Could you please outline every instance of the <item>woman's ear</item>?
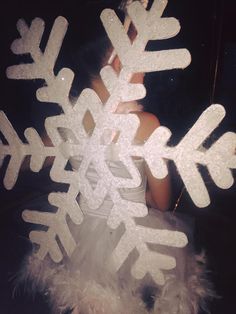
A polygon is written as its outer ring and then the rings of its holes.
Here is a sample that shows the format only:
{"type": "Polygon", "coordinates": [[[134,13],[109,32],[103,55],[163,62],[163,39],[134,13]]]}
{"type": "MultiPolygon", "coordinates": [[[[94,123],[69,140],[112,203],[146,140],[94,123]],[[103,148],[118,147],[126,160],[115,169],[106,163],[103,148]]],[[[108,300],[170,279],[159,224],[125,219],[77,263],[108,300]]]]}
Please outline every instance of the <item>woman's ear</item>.
{"type": "Polygon", "coordinates": [[[120,72],[121,68],[121,64],[120,60],[118,56],[116,56],[113,61],[112,64],[114,70],[118,73],[120,72]]]}

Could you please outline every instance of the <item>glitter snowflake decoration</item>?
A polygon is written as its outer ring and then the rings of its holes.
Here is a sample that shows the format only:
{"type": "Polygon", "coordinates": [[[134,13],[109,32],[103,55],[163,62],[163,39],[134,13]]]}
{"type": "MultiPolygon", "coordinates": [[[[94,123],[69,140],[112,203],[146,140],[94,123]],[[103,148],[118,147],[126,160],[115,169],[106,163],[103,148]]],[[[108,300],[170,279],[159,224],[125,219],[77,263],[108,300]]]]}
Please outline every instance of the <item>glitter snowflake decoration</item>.
{"type": "Polygon", "coordinates": [[[151,251],[147,244],[151,243],[182,248],[188,243],[184,233],[175,231],[154,229],[137,225],[134,218],[147,216],[147,207],[141,203],[134,203],[122,198],[119,191],[122,188],[132,188],[140,186],[141,178],[132,157],[136,156],[141,157],[146,161],[153,175],[161,180],[169,173],[164,160],[173,160],[189,194],[196,205],[200,207],[208,206],[210,200],[206,187],[196,164],[206,165],[214,181],[220,188],[228,188],[234,183],[230,169],[236,168],[236,158],[234,154],[236,143],[236,134],[227,132],[207,150],[200,149],[205,140],[219,124],[225,115],[224,108],[220,105],[212,105],[204,112],[178,145],[171,147],[167,144],[172,133],[165,127],[158,127],[143,145],[135,145],[133,141],[140,122],[136,115],[115,113],[119,103],[141,99],[145,96],[145,87],[141,84],[133,84],[129,82],[133,74],[139,72],[149,72],[179,68],[185,68],[190,62],[190,53],[185,49],[173,49],[161,51],[147,52],[145,48],[149,40],[160,40],[175,36],[181,30],[177,19],[161,17],[167,2],[162,0],[155,0],[149,12],[137,1],[131,4],[127,10],[129,17],[137,31],[137,37],[131,42],[121,22],[112,10],[107,9],[102,12],[101,19],[108,36],[122,64],[122,68],[118,76],[111,66],[105,66],[101,71],[101,77],[110,96],[104,105],[93,89],[84,89],[73,106],[68,96],[75,75],[69,68],[62,68],[56,76],[53,69],[67,29],[67,22],[62,16],[55,19],[44,53],[39,49],[44,31],[44,22],[38,18],[34,19],[29,27],[22,19],[18,21],[17,28],[21,37],[14,41],[11,48],[15,54],[30,54],[34,63],[10,66],[7,70],[7,76],[12,79],[44,79],[46,85],[37,90],[38,101],[56,103],[62,108],[63,114],[45,119],[45,129],[53,145],[49,147],[45,146],[37,132],[32,128],[26,129],[25,136],[27,143],[22,143],[4,113],[0,113],[0,129],[9,145],[0,144],[0,161],[9,155],[10,159],[4,179],[4,184],[7,189],[13,188],[18,177],[20,168],[25,156],[30,155],[30,170],[37,172],[41,169],[47,156],[53,156],[54,160],[50,173],[51,178],[54,182],[67,183],[69,187],[66,193],[50,193],[48,198],[50,203],[57,208],[57,212],[40,212],[27,210],[23,211],[23,219],[28,222],[48,226],[46,231],[31,231],[30,236],[31,241],[39,245],[37,256],[42,260],[48,253],[54,262],[61,262],[63,255],[56,238],[58,238],[69,257],[75,249],[76,244],[66,221],[67,214],[75,224],[81,224],[83,220],[83,213],[77,201],[78,194],[84,198],[91,209],[99,214],[99,208],[103,203],[106,195],[110,195],[113,205],[107,223],[112,228],[116,228],[123,222],[126,230],[112,253],[118,271],[132,250],[137,249],[139,256],[132,268],[133,277],[141,279],[149,272],[157,284],[165,284],[164,270],[172,269],[177,265],[174,258],[157,252],[151,251]],[[106,151],[113,138],[104,136],[107,130],[120,134],[116,144],[119,161],[123,163],[129,173],[129,178],[122,178],[114,176],[106,160],[106,151]],[[95,126],[92,134],[88,135],[82,123],[87,110],[91,113],[95,126]],[[95,188],[92,187],[86,175],[89,167],[93,168],[99,176],[95,188]],[[80,164],[76,171],[65,170],[68,160],[80,157],[80,164]],[[61,136],[60,129],[70,130],[76,140],[69,138],[65,139],[61,136]]]}

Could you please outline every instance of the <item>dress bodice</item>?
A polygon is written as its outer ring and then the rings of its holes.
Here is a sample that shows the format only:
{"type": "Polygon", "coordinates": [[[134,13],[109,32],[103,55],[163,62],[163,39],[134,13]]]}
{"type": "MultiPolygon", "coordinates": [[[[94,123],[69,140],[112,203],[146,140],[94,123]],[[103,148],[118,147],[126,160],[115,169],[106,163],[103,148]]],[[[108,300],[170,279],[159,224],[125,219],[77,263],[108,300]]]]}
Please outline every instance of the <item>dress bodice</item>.
{"type": "MultiPolygon", "coordinates": [[[[118,190],[122,198],[129,201],[145,203],[146,179],[144,167],[144,161],[141,157],[137,159],[133,159],[134,164],[140,174],[141,178],[141,182],[139,186],[131,188],[121,188],[118,190]]],[[[115,177],[126,178],[130,178],[130,174],[125,165],[118,159],[118,154],[116,144],[112,144],[107,147],[106,153],[106,162],[111,172],[115,177]]],[[[108,216],[113,205],[113,201],[108,193],[105,197],[103,202],[99,208],[95,209],[89,208],[85,197],[81,194],[79,195],[78,200],[80,207],[84,214],[99,216],[108,217],[108,216]]],[[[95,188],[99,179],[99,175],[95,169],[95,167],[91,164],[88,169],[86,173],[86,177],[88,180],[93,190],[95,188]]],[[[70,160],[73,170],[78,170],[80,166],[81,162],[81,158],[78,156],[70,160]]]]}

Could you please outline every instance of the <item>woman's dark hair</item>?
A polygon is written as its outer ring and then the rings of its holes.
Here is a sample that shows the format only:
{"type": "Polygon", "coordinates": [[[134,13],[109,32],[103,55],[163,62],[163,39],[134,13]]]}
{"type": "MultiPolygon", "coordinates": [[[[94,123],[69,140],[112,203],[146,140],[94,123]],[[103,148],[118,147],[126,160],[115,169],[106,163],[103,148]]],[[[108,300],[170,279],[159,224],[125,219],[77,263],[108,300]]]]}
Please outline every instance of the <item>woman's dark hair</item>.
{"type": "Polygon", "coordinates": [[[75,59],[74,64],[75,77],[75,81],[73,85],[77,85],[78,90],[77,93],[83,89],[91,86],[91,81],[95,78],[99,76],[99,73],[102,67],[104,66],[109,54],[109,51],[112,51],[112,47],[110,42],[108,38],[104,35],[104,37],[95,39],[94,41],[90,42],[79,48],[78,52],[74,54],[75,59]]]}
{"type": "MultiPolygon", "coordinates": [[[[90,21],[87,28],[82,35],[84,39],[82,40],[82,44],[78,44],[78,47],[73,47],[71,53],[70,52],[71,58],[72,68],[75,73],[75,77],[72,88],[71,93],[72,96],[78,96],[83,89],[91,86],[91,82],[94,78],[99,77],[99,73],[101,69],[106,63],[112,50],[112,46],[99,17],[101,10],[96,17],[93,17],[93,21],[90,21]]],[[[116,10],[116,13],[122,22],[124,19],[124,14],[121,10],[116,10]]]]}

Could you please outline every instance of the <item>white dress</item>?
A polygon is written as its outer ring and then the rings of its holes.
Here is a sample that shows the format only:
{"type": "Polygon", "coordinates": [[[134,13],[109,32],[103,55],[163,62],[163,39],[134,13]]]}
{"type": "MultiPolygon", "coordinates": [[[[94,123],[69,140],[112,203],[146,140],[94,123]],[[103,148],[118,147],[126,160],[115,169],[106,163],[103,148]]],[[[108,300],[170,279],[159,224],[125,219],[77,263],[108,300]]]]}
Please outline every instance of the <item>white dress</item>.
{"type": "MultiPolygon", "coordinates": [[[[56,265],[49,257],[42,261],[37,259],[32,252],[24,262],[18,276],[19,282],[25,279],[30,290],[38,290],[47,295],[51,301],[56,313],[62,313],[67,309],[77,307],[80,314],[100,313],[111,314],[140,314],[147,313],[170,314],[197,314],[200,307],[204,307],[206,298],[211,295],[210,285],[205,277],[205,267],[203,257],[195,255],[189,245],[184,248],[176,248],[164,246],[152,247],[153,250],[175,257],[177,266],[171,271],[165,271],[166,283],[162,286],[157,286],[150,276],[146,276],[140,281],[133,278],[130,271],[134,261],[137,257],[138,252],[134,250],[117,273],[111,263],[107,263],[115,247],[124,232],[124,227],[122,223],[115,231],[107,225],[107,218],[112,207],[112,202],[108,194],[99,210],[91,210],[82,196],[77,197],[79,204],[84,214],[84,218],[82,224],[78,226],[68,221],[72,234],[76,240],[77,246],[71,257],[65,256],[62,262],[56,265]]],[[[163,213],[155,209],[149,209],[149,213],[146,217],[137,219],[137,223],[153,228],[183,231],[189,235],[186,225],[170,213],[163,213]]],[[[141,174],[142,182],[139,187],[119,190],[122,198],[136,202],[145,203],[146,177],[144,170],[144,162],[141,158],[134,161],[141,174]]],[[[128,172],[122,163],[116,159],[115,144],[111,144],[108,155],[108,162],[113,174],[124,177],[128,177],[128,172]]],[[[91,185],[95,186],[98,179],[96,171],[90,166],[87,176],[91,185]]],[[[78,158],[71,161],[73,169],[78,169],[80,162],[78,158]]],[[[45,210],[49,210],[46,203],[45,210]]]]}

